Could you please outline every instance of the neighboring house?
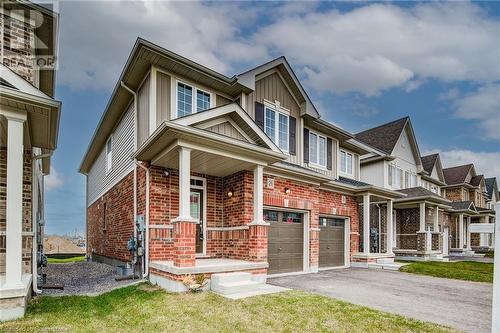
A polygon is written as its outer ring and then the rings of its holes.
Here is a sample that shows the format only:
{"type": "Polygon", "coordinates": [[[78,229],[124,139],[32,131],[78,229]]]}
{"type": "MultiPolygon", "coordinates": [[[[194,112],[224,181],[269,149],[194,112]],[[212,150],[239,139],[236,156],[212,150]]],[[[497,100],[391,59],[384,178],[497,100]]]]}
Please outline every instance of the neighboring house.
{"type": "Polygon", "coordinates": [[[87,176],[87,253],[92,259],[117,264],[138,263],[145,277],[167,289],[177,291],[186,289],[180,281],[187,274],[245,271],[253,273],[255,279],[263,281],[267,275],[295,272],[315,272],[319,269],[348,266],[354,261],[366,262],[368,257],[359,253],[359,233],[358,200],[370,198],[386,202],[405,195],[360,181],[360,157],[373,149],[354,139],[353,135],[323,120],[285,58],[281,57],[233,77],[228,77],[142,39],[138,39],[135,45],[82,161],[80,172],[87,176]],[[128,241],[134,236],[139,247],[129,252],[128,241]]]}
{"type": "Polygon", "coordinates": [[[357,139],[377,150],[361,156],[361,181],[372,182],[376,185],[405,194],[403,198],[394,199],[394,207],[388,207],[382,203],[376,202],[370,205],[371,220],[370,227],[370,246],[374,251],[393,252],[398,256],[409,257],[423,257],[424,259],[439,258],[443,255],[442,241],[442,232],[447,220],[444,211],[450,209],[451,201],[442,196],[441,188],[445,185],[443,172],[439,155],[421,156],[409,116],[364,131],[354,135],[357,139]],[[387,221],[392,217],[393,221],[392,242],[389,247],[384,240],[387,221]]]}
{"type": "MultiPolygon", "coordinates": [[[[485,181],[487,193],[487,197],[486,206],[487,209],[495,211],[494,217],[490,216],[488,220],[489,223],[495,223],[496,211],[496,205],[500,200],[500,194],[498,189],[497,178],[486,178],[485,181]]],[[[494,233],[488,234],[480,234],[480,246],[487,246],[491,249],[494,249],[495,244],[494,243],[495,240],[494,233]]]]}
{"type": "Polygon", "coordinates": [[[494,206],[493,208],[487,204],[489,200],[485,178],[483,175],[477,175],[473,164],[468,164],[444,169],[445,179],[447,184],[443,189],[447,198],[453,201],[452,206],[456,213],[453,217],[452,224],[451,250],[455,252],[464,253],[470,253],[474,250],[486,250],[492,245],[490,240],[494,229],[495,213],[494,206]]]}
{"type": "Polygon", "coordinates": [[[1,45],[0,86],[0,321],[20,317],[24,314],[26,303],[31,296],[32,291],[39,292],[37,282],[40,276],[39,261],[43,253],[44,195],[44,176],[50,172],[50,154],[56,149],[60,114],[61,103],[54,99],[55,75],[53,68],[38,69],[35,60],[55,56],[58,15],[46,8],[24,1],[14,2],[3,2],[0,12],[2,33],[1,45]]]}

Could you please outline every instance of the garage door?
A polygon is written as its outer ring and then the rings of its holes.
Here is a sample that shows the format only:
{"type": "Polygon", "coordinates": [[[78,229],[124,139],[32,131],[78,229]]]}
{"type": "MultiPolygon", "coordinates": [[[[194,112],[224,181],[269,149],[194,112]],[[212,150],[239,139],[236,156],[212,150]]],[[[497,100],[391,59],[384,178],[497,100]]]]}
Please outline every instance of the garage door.
{"type": "Polygon", "coordinates": [[[320,217],[320,221],[319,262],[319,267],[326,267],[345,266],[345,219],[332,218],[326,217],[320,217]]]}
{"type": "Polygon", "coordinates": [[[268,264],[269,262],[268,274],[274,274],[303,271],[304,223],[303,218],[305,217],[301,213],[264,210],[264,216],[265,220],[270,223],[268,242],[268,264]]]}

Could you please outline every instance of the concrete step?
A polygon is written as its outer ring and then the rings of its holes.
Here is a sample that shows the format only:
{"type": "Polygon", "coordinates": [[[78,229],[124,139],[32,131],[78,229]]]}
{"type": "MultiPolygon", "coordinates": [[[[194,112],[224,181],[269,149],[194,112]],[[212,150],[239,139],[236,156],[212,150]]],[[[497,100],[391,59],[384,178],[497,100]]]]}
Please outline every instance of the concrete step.
{"type": "Polygon", "coordinates": [[[227,298],[235,300],[250,297],[275,293],[291,290],[289,289],[281,287],[265,284],[261,284],[259,288],[256,290],[251,291],[247,291],[236,293],[221,295],[227,298]]]}
{"type": "Polygon", "coordinates": [[[399,271],[400,266],[401,267],[405,265],[404,264],[396,263],[381,264],[379,263],[369,263],[368,266],[369,269],[381,269],[386,270],[399,271]]]}
{"type": "Polygon", "coordinates": [[[218,293],[225,295],[237,293],[255,291],[259,289],[263,284],[255,281],[239,281],[237,282],[221,283],[214,285],[211,284],[211,290],[218,293]]]}
{"type": "Polygon", "coordinates": [[[390,264],[394,263],[394,258],[380,258],[375,261],[379,264],[390,264]]]}
{"type": "Polygon", "coordinates": [[[211,277],[211,285],[215,285],[223,283],[230,283],[242,281],[252,281],[252,274],[247,272],[235,272],[231,273],[221,273],[213,274],[211,277]]]}

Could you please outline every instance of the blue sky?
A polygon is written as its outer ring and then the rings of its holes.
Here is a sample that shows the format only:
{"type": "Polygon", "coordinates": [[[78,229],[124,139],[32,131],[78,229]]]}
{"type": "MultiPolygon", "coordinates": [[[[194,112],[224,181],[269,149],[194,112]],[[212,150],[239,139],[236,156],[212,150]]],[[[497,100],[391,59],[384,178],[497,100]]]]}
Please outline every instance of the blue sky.
{"type": "Polygon", "coordinates": [[[281,55],[286,56],[325,119],[354,132],[407,115],[411,116],[422,153],[438,151],[442,154],[445,166],[474,162],[479,173],[500,177],[500,25],[500,2],[469,3],[365,2],[289,2],[283,3],[261,2],[216,3],[176,2],[124,2],[68,1],[59,3],[60,21],[59,69],[57,79],[57,98],[63,102],[63,107],[58,148],[53,159],[53,170],[47,181],[46,216],[48,233],[63,234],[77,229],[83,233],[85,224],[85,178],[77,172],[82,157],[136,38],[140,36],[230,76],[281,55]]]}

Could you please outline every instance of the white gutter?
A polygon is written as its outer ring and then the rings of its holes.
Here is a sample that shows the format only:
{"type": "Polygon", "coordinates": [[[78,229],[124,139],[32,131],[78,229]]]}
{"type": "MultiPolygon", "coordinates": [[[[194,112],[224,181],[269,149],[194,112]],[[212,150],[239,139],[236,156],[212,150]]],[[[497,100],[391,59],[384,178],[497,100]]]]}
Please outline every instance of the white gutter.
{"type": "MultiPolygon", "coordinates": [[[[133,231],[134,239],[136,239],[137,235],[136,220],[137,222],[137,159],[134,159],[133,193],[133,217],[134,215],[133,224],[133,231]]],[[[138,123],[137,94],[131,89],[122,81],[120,81],[120,85],[129,92],[133,96],[134,102],[134,151],[137,151],[138,141],[138,123]]],[[[133,264],[135,264],[137,259],[136,253],[133,259],[133,264]]]]}
{"type": "Polygon", "coordinates": [[[150,169],[137,162],[136,163],[138,166],[145,170],[146,174],[146,201],[145,206],[146,204],[145,211],[145,239],[144,244],[145,242],[144,262],[144,267],[143,278],[146,278],[149,274],[149,226],[150,194],[150,169]]]}

